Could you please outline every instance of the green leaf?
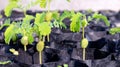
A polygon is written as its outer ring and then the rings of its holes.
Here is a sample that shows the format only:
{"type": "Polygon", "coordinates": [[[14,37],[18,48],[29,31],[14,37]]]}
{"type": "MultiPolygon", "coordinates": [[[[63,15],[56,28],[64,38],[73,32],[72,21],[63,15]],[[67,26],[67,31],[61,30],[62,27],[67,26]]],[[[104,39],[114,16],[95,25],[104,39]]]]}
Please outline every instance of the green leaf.
{"type": "Polygon", "coordinates": [[[88,16],[88,22],[92,21],[94,19],[90,16],[88,16]]]}
{"type": "Polygon", "coordinates": [[[29,44],[32,44],[34,40],[34,38],[32,34],[28,34],[28,40],[29,44]]]}
{"type": "Polygon", "coordinates": [[[45,8],[47,3],[47,1],[45,0],[40,0],[40,6],[41,8],[45,8]]]}
{"type": "Polygon", "coordinates": [[[82,27],[86,27],[88,24],[88,22],[86,18],[85,17],[82,21],[82,27]]]}
{"type": "Polygon", "coordinates": [[[114,27],[116,28],[112,28],[109,30],[110,34],[115,35],[113,34],[120,33],[120,27],[114,27]]]}
{"type": "Polygon", "coordinates": [[[62,22],[60,22],[60,28],[62,28],[66,29],[68,27],[62,22]]]}
{"type": "Polygon", "coordinates": [[[42,22],[44,23],[40,23],[39,28],[40,34],[44,36],[49,35],[51,33],[51,29],[50,25],[46,22],[42,22]]]}
{"type": "Polygon", "coordinates": [[[10,24],[10,19],[6,19],[3,25],[0,26],[0,30],[5,26],[9,26],[10,24]]]}
{"type": "Polygon", "coordinates": [[[72,0],[67,0],[69,2],[72,0]]]}
{"type": "Polygon", "coordinates": [[[5,15],[8,17],[11,15],[12,9],[17,7],[17,2],[10,2],[7,6],[4,11],[5,11],[5,15]]]}
{"type": "Polygon", "coordinates": [[[60,22],[64,20],[66,18],[67,18],[71,17],[71,13],[68,11],[63,11],[65,12],[61,14],[63,15],[60,16],[60,22]]]}
{"type": "Polygon", "coordinates": [[[62,66],[67,67],[68,67],[68,64],[65,64],[62,66]]]}
{"type": "Polygon", "coordinates": [[[12,41],[15,42],[17,39],[17,37],[15,33],[12,37],[12,41]]]}
{"type": "Polygon", "coordinates": [[[81,22],[80,24],[81,20],[82,14],[78,12],[77,14],[72,15],[70,26],[70,30],[74,32],[79,32],[81,27],[81,22]]]}
{"type": "Polygon", "coordinates": [[[57,67],[63,67],[59,65],[58,65],[57,67]]]}
{"type": "Polygon", "coordinates": [[[110,26],[110,22],[108,21],[107,17],[101,14],[95,13],[94,15],[93,13],[93,18],[94,18],[98,20],[100,20],[100,19],[104,21],[107,26],[110,26]]]}
{"type": "Polygon", "coordinates": [[[54,27],[59,28],[59,22],[56,21],[56,19],[53,23],[54,27]]]}
{"type": "Polygon", "coordinates": [[[4,34],[5,36],[5,41],[8,45],[14,33],[13,29],[14,31],[14,25],[12,23],[6,30],[4,34]]]}
{"type": "Polygon", "coordinates": [[[45,21],[45,13],[44,12],[42,13],[37,13],[35,18],[35,22],[33,22],[37,25],[39,25],[39,23],[41,23],[45,21]]]}
{"type": "Polygon", "coordinates": [[[34,19],[34,16],[30,15],[25,15],[25,19],[24,17],[23,20],[24,23],[29,22],[29,24],[31,20],[34,19]]]}
{"type": "Polygon", "coordinates": [[[59,15],[58,11],[56,11],[52,13],[52,15],[53,19],[58,20],[59,20],[60,14],[59,15]]]}
{"type": "Polygon", "coordinates": [[[9,61],[0,61],[0,65],[5,65],[11,63],[11,61],[7,60],[9,61]]]}
{"type": "Polygon", "coordinates": [[[9,2],[17,2],[21,0],[19,0],[9,0],[9,2]]]}

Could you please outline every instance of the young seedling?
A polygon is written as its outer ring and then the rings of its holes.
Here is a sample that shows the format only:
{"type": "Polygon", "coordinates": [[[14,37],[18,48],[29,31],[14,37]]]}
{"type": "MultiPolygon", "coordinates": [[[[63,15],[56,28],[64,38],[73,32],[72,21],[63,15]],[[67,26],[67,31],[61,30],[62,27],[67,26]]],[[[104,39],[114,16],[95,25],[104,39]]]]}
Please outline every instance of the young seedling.
{"type": "Polygon", "coordinates": [[[45,37],[51,33],[51,29],[50,25],[46,22],[45,21],[44,17],[45,19],[45,13],[44,12],[42,13],[37,13],[36,16],[35,20],[34,24],[35,22],[34,26],[34,30],[39,38],[39,42],[37,44],[36,48],[39,53],[40,63],[41,65],[42,63],[42,52],[44,48],[45,37]]]}
{"type": "Polygon", "coordinates": [[[18,33],[22,35],[21,42],[24,47],[25,52],[27,49],[27,47],[25,47],[29,44],[33,44],[32,43],[34,40],[32,33],[33,35],[33,28],[31,24],[30,23],[31,20],[35,18],[34,17],[29,15],[25,15],[25,19],[24,17],[23,20],[19,29],[19,32],[18,33]]]}
{"type": "Polygon", "coordinates": [[[83,49],[83,60],[85,60],[85,49],[87,48],[88,44],[89,43],[87,38],[85,38],[85,28],[89,25],[88,22],[92,21],[94,19],[100,20],[100,19],[106,22],[105,23],[108,27],[110,24],[108,20],[107,20],[106,16],[101,15],[103,14],[94,13],[91,17],[90,15],[88,19],[86,18],[87,16],[86,15],[79,12],[75,13],[76,12],[72,12],[71,22],[70,26],[70,30],[74,32],[80,32],[81,27],[82,29],[82,35],[81,46],[83,49]]]}
{"type": "Polygon", "coordinates": [[[22,19],[24,20],[21,22],[12,22],[10,25],[10,20],[6,20],[5,25],[4,23],[2,27],[1,25],[1,30],[4,26],[8,26],[7,30],[6,28],[4,35],[5,37],[5,41],[8,45],[9,44],[11,39],[14,41],[16,41],[16,35],[19,34],[20,34],[24,37],[21,38],[21,42],[24,46],[24,50],[26,51],[27,50],[26,46],[29,44],[31,44],[34,40],[32,34],[33,33],[32,30],[32,26],[30,24],[31,19],[35,18],[32,16],[26,15],[26,17],[22,19]]]}
{"type": "MultiPolygon", "coordinates": [[[[40,2],[40,6],[43,8],[45,8],[47,3],[48,3],[48,9],[47,13],[42,12],[44,13],[37,13],[36,16],[35,20],[34,24],[35,22],[34,29],[36,33],[39,37],[39,41],[36,47],[36,48],[39,53],[39,57],[40,59],[39,60],[41,65],[42,63],[42,52],[44,48],[45,44],[44,46],[45,38],[47,35],[47,39],[49,42],[49,35],[51,32],[51,25],[49,24],[53,23],[50,21],[55,20],[57,20],[55,21],[59,20],[59,16],[60,18],[59,14],[60,13],[54,12],[50,12],[50,4],[51,0],[46,0],[48,1],[44,0],[41,0],[40,2]]],[[[61,16],[61,20],[59,21],[61,21],[61,25],[59,26],[62,26],[63,25],[62,20],[64,19],[64,15],[62,18],[61,16]]]]}

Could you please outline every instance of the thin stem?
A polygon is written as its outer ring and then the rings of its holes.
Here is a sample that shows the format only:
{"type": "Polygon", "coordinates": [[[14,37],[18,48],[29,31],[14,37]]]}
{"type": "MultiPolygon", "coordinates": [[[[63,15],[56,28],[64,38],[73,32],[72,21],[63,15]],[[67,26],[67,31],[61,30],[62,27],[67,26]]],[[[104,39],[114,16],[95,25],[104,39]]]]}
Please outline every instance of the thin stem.
{"type": "Polygon", "coordinates": [[[83,48],[83,62],[85,59],[85,48],[83,48]]]}
{"type": "Polygon", "coordinates": [[[50,0],[48,0],[48,12],[50,12],[50,0]]]}
{"type": "Polygon", "coordinates": [[[45,36],[43,36],[43,42],[45,42],[45,36]]]}
{"type": "Polygon", "coordinates": [[[24,47],[24,51],[27,51],[27,48],[25,44],[24,47]]]}
{"type": "Polygon", "coordinates": [[[26,14],[26,10],[22,11],[24,12],[24,17],[26,14]]]}
{"type": "MultiPolygon", "coordinates": [[[[84,27],[82,27],[82,38],[84,39],[85,32],[84,31],[84,27]]],[[[85,60],[85,48],[83,48],[83,60],[85,60]]]]}
{"type": "Polygon", "coordinates": [[[39,61],[41,65],[42,63],[42,52],[39,52],[39,61]]]}
{"type": "Polygon", "coordinates": [[[85,35],[84,31],[84,27],[82,27],[82,38],[84,38],[84,33],[85,35]]]}

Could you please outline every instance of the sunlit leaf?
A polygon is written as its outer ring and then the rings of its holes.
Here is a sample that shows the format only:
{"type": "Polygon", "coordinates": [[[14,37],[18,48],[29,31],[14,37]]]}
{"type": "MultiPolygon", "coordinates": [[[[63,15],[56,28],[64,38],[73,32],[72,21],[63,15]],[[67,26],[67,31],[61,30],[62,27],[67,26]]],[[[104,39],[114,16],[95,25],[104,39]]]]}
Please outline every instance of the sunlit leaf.
{"type": "Polygon", "coordinates": [[[39,28],[40,34],[44,36],[49,35],[51,33],[51,29],[50,25],[46,22],[42,22],[44,23],[40,23],[39,28]]]}
{"type": "Polygon", "coordinates": [[[37,13],[35,18],[35,22],[33,22],[37,25],[40,25],[38,24],[44,22],[45,18],[44,20],[45,16],[45,13],[44,12],[42,13],[37,13]]]}
{"type": "Polygon", "coordinates": [[[100,20],[103,20],[107,26],[110,26],[110,22],[108,21],[107,17],[101,14],[95,13],[94,15],[93,13],[93,18],[100,20]]]}
{"type": "Polygon", "coordinates": [[[62,21],[66,18],[72,17],[71,16],[71,15],[69,11],[63,11],[65,12],[61,14],[63,15],[60,16],[60,21],[62,21]]]}
{"type": "Polygon", "coordinates": [[[45,8],[47,3],[47,0],[40,0],[40,6],[41,8],[45,8]]]}
{"type": "Polygon", "coordinates": [[[6,30],[4,34],[5,36],[5,41],[8,45],[14,33],[13,29],[14,31],[14,25],[12,23],[6,30]]]}
{"type": "Polygon", "coordinates": [[[17,3],[16,2],[12,2],[8,4],[6,8],[5,6],[5,10],[3,11],[5,11],[5,15],[8,17],[11,15],[12,9],[17,7],[17,3]]]}
{"type": "Polygon", "coordinates": [[[80,18],[81,20],[82,14],[81,13],[77,13],[77,14],[72,15],[70,26],[70,30],[74,32],[79,32],[81,27],[81,23],[80,18]]]}
{"type": "Polygon", "coordinates": [[[112,28],[109,30],[110,34],[115,35],[113,34],[120,33],[120,27],[114,27],[116,28],[112,28]]]}

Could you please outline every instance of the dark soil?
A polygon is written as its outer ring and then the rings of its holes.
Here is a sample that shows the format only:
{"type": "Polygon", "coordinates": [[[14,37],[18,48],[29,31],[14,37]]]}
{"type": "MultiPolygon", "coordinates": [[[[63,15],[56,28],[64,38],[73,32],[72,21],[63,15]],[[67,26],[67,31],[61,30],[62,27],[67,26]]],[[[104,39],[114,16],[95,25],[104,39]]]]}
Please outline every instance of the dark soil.
{"type": "MultiPolygon", "coordinates": [[[[42,53],[42,63],[40,66],[39,61],[39,55],[36,49],[36,45],[37,41],[35,41],[32,45],[28,45],[27,48],[28,48],[26,52],[23,49],[23,47],[20,42],[21,35],[16,35],[18,36],[18,40],[15,43],[11,41],[9,45],[5,44],[4,39],[4,34],[5,28],[3,28],[0,32],[0,62],[11,61],[10,63],[4,64],[0,64],[0,67],[56,67],[59,65],[61,65],[63,67],[64,64],[68,64],[68,67],[120,67],[120,36],[119,34],[113,35],[111,35],[108,31],[111,27],[115,27],[116,26],[115,24],[120,22],[116,22],[120,20],[120,12],[108,11],[106,11],[102,10],[98,12],[103,14],[107,16],[107,17],[111,23],[111,25],[110,27],[106,27],[104,23],[101,21],[99,21],[97,25],[95,22],[97,21],[91,21],[91,22],[87,28],[85,30],[85,37],[87,37],[89,41],[89,44],[87,48],[86,49],[86,59],[84,62],[82,59],[82,53],[83,49],[80,46],[80,42],[82,38],[81,36],[81,32],[77,33],[74,33],[69,30],[70,25],[70,21],[69,19],[65,19],[63,22],[67,25],[67,29],[62,29],[54,28],[53,27],[52,32],[50,35],[50,42],[45,42],[45,45],[50,47],[49,48],[45,48],[42,53]],[[14,55],[10,52],[9,51],[10,48],[14,48],[19,51],[19,55],[18,56],[14,55]]],[[[21,21],[24,16],[22,12],[14,11],[12,12],[11,21],[21,21]]],[[[31,11],[27,11],[27,14],[35,16],[35,14],[39,12],[39,13],[42,11],[35,12],[31,11]]],[[[79,11],[86,14],[89,16],[93,14],[94,12],[89,13],[86,11],[79,11]]],[[[0,19],[0,22],[5,23],[3,22],[6,18],[7,19],[4,15],[3,11],[2,13],[3,17],[4,18],[0,19]]],[[[59,12],[62,13],[62,11],[59,12]]],[[[34,20],[31,22],[32,23],[34,20]]]]}

